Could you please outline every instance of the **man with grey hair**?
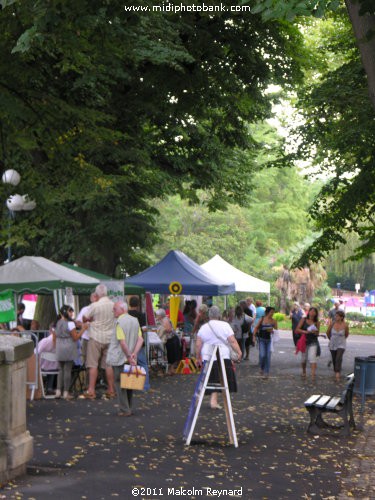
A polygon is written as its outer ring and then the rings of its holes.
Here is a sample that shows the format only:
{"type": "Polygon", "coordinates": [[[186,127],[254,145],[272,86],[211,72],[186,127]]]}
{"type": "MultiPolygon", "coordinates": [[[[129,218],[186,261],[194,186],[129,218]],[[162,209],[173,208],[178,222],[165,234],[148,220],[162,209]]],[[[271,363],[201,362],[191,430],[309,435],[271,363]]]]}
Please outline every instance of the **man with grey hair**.
{"type": "Polygon", "coordinates": [[[105,396],[108,400],[115,397],[114,382],[114,378],[112,366],[107,365],[106,362],[108,348],[111,338],[113,327],[113,304],[107,295],[107,287],[103,284],[99,284],[96,288],[95,292],[98,300],[92,303],[85,316],[84,320],[90,321],[90,336],[87,347],[87,352],[86,365],[89,371],[89,384],[88,389],[84,396],[88,399],[95,399],[96,395],[95,390],[99,367],[105,370],[108,387],[105,396]]]}
{"type": "Polygon", "coordinates": [[[120,300],[113,305],[113,310],[115,321],[107,356],[107,364],[112,366],[114,371],[114,379],[117,393],[119,408],[118,416],[122,416],[127,417],[132,415],[132,410],[133,391],[129,389],[122,389],[120,383],[121,376],[125,363],[136,367],[137,363],[137,356],[143,344],[143,338],[138,319],[128,314],[128,305],[120,300]]]}

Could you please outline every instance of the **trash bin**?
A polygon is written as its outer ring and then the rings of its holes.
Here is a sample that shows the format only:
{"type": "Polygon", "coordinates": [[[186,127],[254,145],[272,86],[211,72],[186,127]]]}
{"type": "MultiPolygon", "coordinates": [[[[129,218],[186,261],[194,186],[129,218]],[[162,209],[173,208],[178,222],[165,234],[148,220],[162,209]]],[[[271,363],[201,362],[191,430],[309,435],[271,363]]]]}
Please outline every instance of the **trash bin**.
{"type": "Polygon", "coordinates": [[[368,357],[356,357],[355,359],[354,368],[355,382],[353,390],[354,393],[361,394],[362,402],[362,412],[365,401],[366,395],[375,395],[375,356],[370,356],[368,357]]]}

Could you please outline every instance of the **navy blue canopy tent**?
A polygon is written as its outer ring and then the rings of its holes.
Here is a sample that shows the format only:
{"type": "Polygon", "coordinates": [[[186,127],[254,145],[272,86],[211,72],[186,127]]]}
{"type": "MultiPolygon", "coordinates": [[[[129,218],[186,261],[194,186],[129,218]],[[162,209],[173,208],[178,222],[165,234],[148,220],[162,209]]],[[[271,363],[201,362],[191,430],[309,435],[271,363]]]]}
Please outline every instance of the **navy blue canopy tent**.
{"type": "Polygon", "coordinates": [[[172,250],[158,263],[142,272],[134,276],[127,279],[126,282],[144,287],[146,291],[153,293],[170,294],[169,285],[173,282],[179,282],[182,286],[181,294],[188,295],[202,295],[209,296],[226,295],[235,293],[235,284],[221,281],[204,270],[200,266],[181,251],[172,250]]]}

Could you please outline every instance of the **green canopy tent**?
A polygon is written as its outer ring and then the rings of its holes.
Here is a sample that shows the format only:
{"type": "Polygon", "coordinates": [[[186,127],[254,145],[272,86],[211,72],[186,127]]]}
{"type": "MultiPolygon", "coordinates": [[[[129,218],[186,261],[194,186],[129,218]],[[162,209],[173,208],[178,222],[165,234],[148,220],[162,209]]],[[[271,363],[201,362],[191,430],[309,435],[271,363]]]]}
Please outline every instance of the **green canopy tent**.
{"type": "Polygon", "coordinates": [[[0,291],[12,291],[16,293],[30,293],[47,294],[59,289],[72,288],[74,293],[83,293],[87,290],[93,291],[100,282],[99,279],[89,276],[56,263],[43,257],[25,256],[8,263],[0,266],[0,291]]]}
{"type": "Polygon", "coordinates": [[[62,265],[70,269],[75,270],[81,273],[99,280],[103,283],[104,282],[108,287],[108,282],[120,282],[122,287],[124,288],[124,295],[141,295],[145,293],[145,289],[143,287],[124,282],[123,280],[116,280],[116,279],[101,273],[83,268],[79,266],[66,263],[62,263],[62,265]]]}
{"type": "Polygon", "coordinates": [[[48,295],[53,294],[56,311],[63,305],[65,296],[68,292],[74,294],[84,294],[91,293],[100,282],[100,280],[71,269],[65,267],[43,257],[29,256],[25,256],[0,266],[0,292],[13,292],[14,294],[33,293],[40,295],[48,295]]]}

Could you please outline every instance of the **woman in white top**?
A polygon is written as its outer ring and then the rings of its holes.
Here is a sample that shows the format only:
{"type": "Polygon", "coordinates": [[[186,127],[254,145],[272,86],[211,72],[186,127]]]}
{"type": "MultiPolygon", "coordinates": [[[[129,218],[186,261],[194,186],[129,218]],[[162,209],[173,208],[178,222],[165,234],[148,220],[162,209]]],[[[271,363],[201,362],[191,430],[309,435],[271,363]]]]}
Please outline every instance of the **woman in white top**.
{"type": "Polygon", "coordinates": [[[333,321],[329,326],[327,330],[327,335],[329,339],[329,348],[331,352],[333,367],[335,373],[335,377],[336,381],[340,381],[340,376],[342,364],[343,356],[344,352],[346,348],[346,340],[349,335],[349,329],[348,325],[345,321],[345,313],[341,310],[337,310],[335,317],[333,321]]]}
{"type": "MultiPolygon", "coordinates": [[[[237,392],[237,385],[232,363],[230,356],[230,350],[228,344],[236,351],[240,361],[242,355],[241,350],[235,338],[234,333],[229,324],[221,320],[220,309],[216,306],[212,306],[209,310],[209,321],[201,327],[197,335],[196,348],[196,357],[198,366],[202,366],[203,362],[209,361],[215,345],[220,345],[225,366],[229,390],[231,392],[237,392]]],[[[209,380],[209,384],[220,383],[217,363],[216,359],[213,364],[209,380]]],[[[205,393],[211,395],[210,404],[212,409],[220,408],[217,401],[217,391],[209,389],[205,393]]]]}

